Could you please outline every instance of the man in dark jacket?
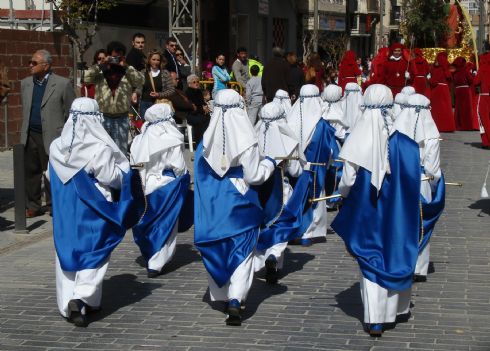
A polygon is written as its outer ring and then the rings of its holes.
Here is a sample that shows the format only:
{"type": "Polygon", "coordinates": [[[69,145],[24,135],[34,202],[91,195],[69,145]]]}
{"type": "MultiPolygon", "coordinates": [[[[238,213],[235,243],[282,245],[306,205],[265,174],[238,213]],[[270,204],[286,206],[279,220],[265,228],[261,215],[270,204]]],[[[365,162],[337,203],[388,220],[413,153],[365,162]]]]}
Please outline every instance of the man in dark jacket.
{"type": "Polygon", "coordinates": [[[290,91],[288,83],[290,68],[288,62],[284,58],[284,53],[282,49],[278,47],[274,47],[272,51],[273,57],[264,67],[262,77],[262,88],[267,101],[267,102],[271,102],[273,99],[277,90],[281,89],[286,91],[290,91]]]}
{"type": "Polygon", "coordinates": [[[126,60],[127,64],[134,67],[138,71],[140,71],[146,67],[146,56],[143,51],[145,46],[145,35],[141,33],[134,33],[132,41],[132,47],[126,56],[126,60]]]}
{"type": "Polygon", "coordinates": [[[291,52],[287,52],[286,58],[290,66],[290,71],[288,83],[290,87],[289,93],[293,104],[299,95],[300,89],[305,83],[305,76],[303,70],[298,66],[296,53],[291,52]]]}

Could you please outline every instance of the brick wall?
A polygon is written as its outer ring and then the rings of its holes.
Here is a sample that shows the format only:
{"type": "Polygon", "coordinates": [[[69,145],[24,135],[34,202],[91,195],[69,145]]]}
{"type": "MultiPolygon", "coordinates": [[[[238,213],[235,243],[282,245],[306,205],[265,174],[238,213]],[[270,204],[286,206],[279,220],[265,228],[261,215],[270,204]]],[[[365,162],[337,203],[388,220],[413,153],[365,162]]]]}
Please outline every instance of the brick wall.
{"type": "MultiPolygon", "coordinates": [[[[7,75],[11,88],[7,101],[8,141],[8,145],[11,146],[19,142],[20,138],[20,131],[22,124],[22,114],[20,94],[20,81],[24,78],[30,76],[28,61],[32,58],[32,54],[39,49],[46,49],[53,55],[53,72],[65,77],[72,78],[73,64],[73,59],[71,46],[67,37],[63,34],[59,32],[43,32],[19,30],[0,29],[0,68],[5,67],[7,75]]],[[[0,107],[0,148],[5,145],[5,124],[4,102],[0,107]]]]}

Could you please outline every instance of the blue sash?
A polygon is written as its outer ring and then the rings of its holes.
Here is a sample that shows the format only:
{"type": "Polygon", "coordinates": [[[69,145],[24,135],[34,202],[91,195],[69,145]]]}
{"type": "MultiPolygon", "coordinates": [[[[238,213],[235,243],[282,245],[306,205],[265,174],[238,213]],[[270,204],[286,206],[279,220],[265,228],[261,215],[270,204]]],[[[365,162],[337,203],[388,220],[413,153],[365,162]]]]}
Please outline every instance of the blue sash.
{"type": "Polygon", "coordinates": [[[142,254],[147,261],[165,245],[180,215],[189,186],[190,182],[190,176],[188,173],[177,178],[156,190],[147,196],[147,209],[145,214],[140,223],[133,227],[133,235],[135,242],[139,247],[142,254]]]}
{"type": "Polygon", "coordinates": [[[426,200],[421,194],[420,198],[422,203],[422,212],[424,231],[424,235],[421,242],[419,246],[419,253],[423,250],[429,241],[431,237],[435,224],[439,218],[443,211],[445,206],[445,182],[443,174],[441,174],[441,177],[438,181],[437,187],[435,193],[432,194],[432,200],[429,204],[426,200]]]}
{"type": "Polygon", "coordinates": [[[344,241],[347,249],[357,260],[364,277],[373,282],[387,289],[401,291],[410,288],[419,250],[419,238],[420,214],[419,202],[420,196],[420,162],[418,145],[410,138],[396,131],[389,139],[389,158],[391,173],[385,176],[382,187],[378,195],[375,187],[370,184],[371,172],[359,167],[355,182],[331,226],[344,241]]]}
{"type": "Polygon", "coordinates": [[[195,225],[194,238],[195,244],[202,256],[205,267],[216,283],[220,287],[226,284],[235,270],[254,249],[257,242],[260,224],[263,220],[263,214],[257,193],[252,187],[243,196],[231,182],[230,178],[243,178],[243,170],[241,166],[230,168],[223,178],[219,177],[213,170],[202,155],[203,146],[201,142],[196,151],[194,165],[195,174],[194,195],[194,221],[195,225]]]}
{"type": "Polygon", "coordinates": [[[64,185],[53,168],[49,166],[53,213],[53,232],[55,248],[60,262],[61,268],[66,271],[76,271],[96,268],[103,264],[113,250],[124,237],[126,230],[138,222],[144,208],[144,201],[141,184],[138,173],[131,171],[123,175],[123,182],[119,198],[113,202],[108,202],[95,185],[96,180],[82,169],[64,185]]]}
{"type": "MultiPolygon", "coordinates": [[[[343,163],[334,161],[328,168],[327,171],[325,187],[325,195],[330,195],[334,193],[337,189],[342,175],[343,163]]],[[[338,159],[340,151],[340,149],[335,136],[335,128],[331,126],[327,120],[328,127],[329,139],[329,146],[332,151],[332,160],[338,159]]]]}

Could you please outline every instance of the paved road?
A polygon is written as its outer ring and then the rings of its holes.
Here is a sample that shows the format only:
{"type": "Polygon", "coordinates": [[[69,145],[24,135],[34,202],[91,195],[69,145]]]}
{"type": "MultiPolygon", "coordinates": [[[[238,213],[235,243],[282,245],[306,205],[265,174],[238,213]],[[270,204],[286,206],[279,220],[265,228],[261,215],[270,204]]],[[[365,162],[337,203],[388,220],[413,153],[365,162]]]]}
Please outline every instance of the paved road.
{"type": "Polygon", "coordinates": [[[446,210],[436,228],[432,242],[432,271],[427,282],[414,286],[412,316],[408,322],[398,324],[396,329],[386,331],[381,339],[372,339],[363,331],[361,322],[362,308],[359,291],[357,265],[345,251],[342,242],[336,234],[330,232],[326,241],[309,248],[291,247],[286,254],[287,265],[280,285],[270,287],[260,276],[255,279],[247,304],[244,324],[240,327],[225,327],[221,305],[209,303],[205,272],[198,254],[192,245],[192,232],[180,235],[176,258],[159,279],[148,279],[138,257],[139,253],[130,236],[114,251],[104,285],[103,309],[87,329],[80,329],[64,321],[57,313],[55,297],[53,244],[49,237],[23,247],[11,249],[0,255],[0,350],[61,350],[74,349],[107,350],[295,350],[467,350],[490,351],[490,200],[478,200],[490,152],[478,148],[478,135],[474,131],[443,135],[442,164],[447,180],[459,180],[465,183],[464,188],[448,188],[446,210]]]}

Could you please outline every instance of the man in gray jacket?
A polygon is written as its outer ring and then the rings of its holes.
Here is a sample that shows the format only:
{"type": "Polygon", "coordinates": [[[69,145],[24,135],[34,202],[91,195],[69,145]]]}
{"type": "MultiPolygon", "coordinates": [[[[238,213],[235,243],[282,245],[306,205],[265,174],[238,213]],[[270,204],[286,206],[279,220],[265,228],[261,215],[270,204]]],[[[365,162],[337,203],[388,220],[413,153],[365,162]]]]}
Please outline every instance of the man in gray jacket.
{"type": "MultiPolygon", "coordinates": [[[[32,76],[25,78],[21,81],[21,94],[23,117],[21,133],[21,142],[25,147],[25,153],[26,205],[26,217],[30,218],[42,215],[41,190],[41,179],[47,167],[49,148],[52,141],[59,136],[69,113],[70,106],[75,98],[75,93],[70,81],[66,78],[57,75],[51,71],[52,59],[51,54],[45,50],[37,50],[29,62],[30,71],[32,76]]],[[[46,206],[50,212],[51,203],[49,185],[44,177],[46,201],[46,206]]]]}

